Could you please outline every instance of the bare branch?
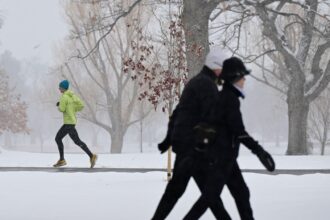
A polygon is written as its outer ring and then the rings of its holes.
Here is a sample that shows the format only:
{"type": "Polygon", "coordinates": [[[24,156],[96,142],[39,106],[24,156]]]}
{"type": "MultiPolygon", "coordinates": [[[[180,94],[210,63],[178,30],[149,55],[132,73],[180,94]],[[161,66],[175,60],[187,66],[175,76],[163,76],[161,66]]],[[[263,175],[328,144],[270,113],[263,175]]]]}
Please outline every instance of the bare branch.
{"type": "Polygon", "coordinates": [[[312,101],[319,96],[322,91],[327,87],[330,82],[330,60],[327,65],[324,73],[322,78],[319,79],[318,83],[314,86],[315,88],[311,94],[307,95],[307,97],[306,98],[311,101],[312,101]]]}
{"type": "Polygon", "coordinates": [[[267,85],[268,86],[279,92],[284,95],[286,95],[287,92],[283,90],[278,87],[277,87],[270,83],[266,80],[263,80],[259,78],[254,75],[251,74],[251,77],[258,81],[259,82],[260,82],[267,85]]]}
{"type": "Polygon", "coordinates": [[[101,41],[108,35],[109,35],[116,24],[120,19],[120,18],[125,17],[139,4],[142,0],[136,0],[128,9],[128,10],[123,13],[116,18],[113,23],[108,26],[108,31],[104,32],[106,33],[100,37],[97,41],[95,45],[86,55],[80,56],[79,57],[79,58],[84,59],[86,58],[98,48],[101,41]]]}
{"type": "Polygon", "coordinates": [[[321,45],[319,45],[316,51],[313,59],[312,62],[311,74],[314,76],[312,80],[306,84],[306,89],[304,90],[308,92],[305,93],[309,93],[308,91],[318,82],[324,73],[320,68],[320,64],[322,56],[327,49],[330,48],[330,41],[327,42],[321,45]]]}

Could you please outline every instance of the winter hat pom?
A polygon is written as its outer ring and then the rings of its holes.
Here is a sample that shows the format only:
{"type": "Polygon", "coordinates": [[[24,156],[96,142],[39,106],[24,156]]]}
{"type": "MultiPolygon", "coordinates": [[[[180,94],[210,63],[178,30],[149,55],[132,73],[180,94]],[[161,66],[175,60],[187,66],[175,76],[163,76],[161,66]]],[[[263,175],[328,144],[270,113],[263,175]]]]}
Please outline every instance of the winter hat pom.
{"type": "Polygon", "coordinates": [[[66,90],[69,88],[69,81],[68,80],[64,80],[59,83],[59,87],[66,90]]]}
{"type": "Polygon", "coordinates": [[[222,69],[223,65],[223,62],[230,57],[224,49],[225,48],[223,48],[216,46],[212,46],[214,47],[210,47],[210,50],[206,57],[205,64],[207,67],[213,70],[218,69],[222,69]]]}

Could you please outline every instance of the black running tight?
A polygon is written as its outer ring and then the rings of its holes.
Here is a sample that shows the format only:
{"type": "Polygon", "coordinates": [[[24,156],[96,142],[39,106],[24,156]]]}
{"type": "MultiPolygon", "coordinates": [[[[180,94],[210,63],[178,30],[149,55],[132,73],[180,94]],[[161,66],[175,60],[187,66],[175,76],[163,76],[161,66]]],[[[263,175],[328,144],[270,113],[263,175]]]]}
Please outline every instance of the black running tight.
{"type": "Polygon", "coordinates": [[[82,148],[83,151],[91,157],[92,157],[92,153],[91,152],[88,148],[86,144],[82,141],[80,139],[76,129],[75,130],[75,125],[68,124],[64,124],[59,130],[55,138],[55,140],[58,146],[60,157],[61,160],[65,159],[64,158],[64,148],[62,140],[68,133],[70,137],[74,142],[75,144],[82,148]]]}

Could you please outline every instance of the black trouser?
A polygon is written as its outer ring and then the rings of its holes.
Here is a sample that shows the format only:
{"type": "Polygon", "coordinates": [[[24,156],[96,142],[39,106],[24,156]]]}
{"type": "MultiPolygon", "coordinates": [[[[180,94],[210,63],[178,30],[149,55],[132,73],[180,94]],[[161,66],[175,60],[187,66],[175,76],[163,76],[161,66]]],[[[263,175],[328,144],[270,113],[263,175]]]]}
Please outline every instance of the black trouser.
{"type": "Polygon", "coordinates": [[[235,201],[237,207],[241,218],[241,220],[254,220],[251,206],[249,201],[250,195],[249,190],[245,182],[240,169],[235,159],[234,163],[227,161],[227,164],[220,162],[219,166],[215,166],[215,169],[208,174],[208,177],[205,183],[205,186],[201,196],[191,209],[186,216],[187,219],[199,219],[204,213],[210,205],[216,202],[220,195],[225,184],[226,184],[235,201]]]}
{"type": "Polygon", "coordinates": [[[75,144],[82,148],[83,151],[89,155],[89,157],[92,157],[93,155],[85,143],[81,141],[77,132],[75,128],[75,125],[69,124],[64,124],[59,130],[55,138],[55,140],[58,146],[60,156],[60,160],[64,160],[64,148],[62,140],[68,133],[70,137],[74,142],[75,144]]]}
{"type": "MultiPolygon", "coordinates": [[[[206,173],[205,169],[207,169],[207,160],[200,158],[196,158],[193,156],[189,156],[177,155],[174,166],[172,179],[170,180],[160,201],[157,208],[152,220],[164,220],[168,215],[184,192],[192,175],[197,185],[201,191],[203,190],[206,178],[206,173]]],[[[218,195],[217,200],[209,207],[217,219],[226,220],[231,220],[229,214],[227,213],[219,196],[218,195]]],[[[194,219],[192,218],[184,218],[187,219],[194,219]]]]}

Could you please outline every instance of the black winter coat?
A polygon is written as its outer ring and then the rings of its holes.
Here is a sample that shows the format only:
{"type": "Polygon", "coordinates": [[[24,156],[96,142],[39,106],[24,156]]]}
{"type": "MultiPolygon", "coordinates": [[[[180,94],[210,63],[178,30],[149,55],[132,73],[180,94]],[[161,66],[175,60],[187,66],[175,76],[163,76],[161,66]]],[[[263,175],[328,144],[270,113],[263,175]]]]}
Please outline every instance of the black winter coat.
{"type": "Polygon", "coordinates": [[[231,84],[225,83],[222,90],[219,93],[217,102],[214,114],[215,114],[215,121],[214,121],[218,131],[218,137],[215,145],[213,145],[211,151],[211,155],[223,155],[227,158],[237,158],[239,150],[239,144],[242,143],[254,153],[256,153],[261,146],[246,132],[241,113],[240,108],[240,102],[239,97],[244,97],[242,93],[236,88],[231,84]]]}
{"type": "Polygon", "coordinates": [[[210,112],[215,106],[218,95],[218,90],[216,82],[217,77],[212,70],[205,66],[204,66],[200,73],[194,77],[186,84],[174,113],[172,120],[174,121],[173,126],[171,130],[171,139],[173,151],[177,153],[189,154],[192,150],[195,144],[194,139],[195,135],[193,129],[198,123],[203,122],[210,122],[210,112]]]}

